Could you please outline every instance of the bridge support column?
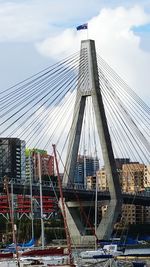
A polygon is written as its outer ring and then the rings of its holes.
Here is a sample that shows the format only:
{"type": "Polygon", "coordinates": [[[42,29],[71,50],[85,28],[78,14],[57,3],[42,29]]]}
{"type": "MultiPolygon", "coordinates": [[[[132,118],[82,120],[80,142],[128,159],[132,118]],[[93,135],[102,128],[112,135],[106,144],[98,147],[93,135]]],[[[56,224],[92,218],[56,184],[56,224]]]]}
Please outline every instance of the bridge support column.
{"type": "MultiPolygon", "coordinates": [[[[121,198],[121,192],[118,174],[116,168],[112,147],[111,141],[108,128],[100,87],[96,55],[95,44],[93,40],[87,40],[81,42],[81,55],[83,58],[83,53],[85,53],[86,61],[88,65],[86,71],[88,74],[88,88],[84,88],[84,84],[80,83],[80,77],[85,75],[85,67],[79,69],[79,83],[78,87],[74,112],[73,120],[71,129],[67,156],[65,172],[63,180],[64,183],[69,184],[70,182],[73,184],[75,180],[75,171],[77,159],[83,119],[83,113],[84,113],[86,97],[91,96],[95,114],[98,133],[102,151],[103,157],[107,178],[111,199],[109,203],[107,211],[97,229],[97,233],[98,237],[102,239],[106,239],[110,238],[114,225],[121,210],[122,199],[121,198]]],[[[83,227],[79,224],[76,211],[71,212],[71,208],[68,207],[68,225],[71,230],[72,226],[72,221],[73,219],[76,226],[76,230],[82,236],[83,227]],[[72,219],[70,219],[71,215],[72,219]]],[[[88,243],[88,237],[87,240],[88,243]]]]}
{"type": "Polygon", "coordinates": [[[78,209],[77,205],[70,207],[69,206],[67,202],[65,202],[65,206],[67,219],[68,226],[70,233],[73,246],[74,244],[79,245],[93,245],[95,241],[95,237],[92,235],[86,235],[85,230],[85,228],[81,222],[79,218],[78,209]]]}

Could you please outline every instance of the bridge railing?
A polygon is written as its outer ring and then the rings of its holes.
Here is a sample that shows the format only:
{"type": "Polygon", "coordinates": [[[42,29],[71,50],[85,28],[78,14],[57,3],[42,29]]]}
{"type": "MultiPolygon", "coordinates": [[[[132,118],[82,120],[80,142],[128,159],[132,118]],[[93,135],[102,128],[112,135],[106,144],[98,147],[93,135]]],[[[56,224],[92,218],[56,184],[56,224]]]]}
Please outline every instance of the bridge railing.
{"type": "MultiPolygon", "coordinates": [[[[95,188],[91,188],[91,189],[86,187],[82,184],[76,184],[78,183],[72,184],[67,184],[63,183],[62,186],[64,188],[70,190],[68,189],[75,190],[91,191],[95,192],[95,188]]],[[[26,186],[28,186],[30,185],[30,181],[28,180],[24,180],[13,178],[12,177],[9,181],[10,184],[26,186]]],[[[148,191],[144,190],[146,191],[134,192],[121,192],[125,195],[141,196],[146,197],[150,197],[150,191],[148,191]]],[[[57,182],[47,181],[42,181],[42,185],[43,187],[58,188],[58,186],[57,182]]],[[[107,190],[98,190],[99,193],[103,193],[106,194],[110,192],[107,190]]],[[[34,181],[32,184],[33,186],[37,186],[38,187],[40,185],[38,181],[34,181]]],[[[0,178],[0,183],[4,184],[3,183],[4,180],[1,176],[0,178]]]]}

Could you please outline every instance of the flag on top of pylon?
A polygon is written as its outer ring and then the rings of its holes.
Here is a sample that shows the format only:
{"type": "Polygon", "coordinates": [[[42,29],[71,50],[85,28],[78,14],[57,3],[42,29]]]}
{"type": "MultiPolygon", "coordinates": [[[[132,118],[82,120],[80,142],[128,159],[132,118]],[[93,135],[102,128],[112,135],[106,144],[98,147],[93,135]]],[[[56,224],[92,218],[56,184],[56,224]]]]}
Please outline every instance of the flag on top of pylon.
{"type": "Polygon", "coordinates": [[[88,23],[86,23],[81,25],[80,25],[76,27],[77,31],[80,30],[88,29],[88,23]]]}

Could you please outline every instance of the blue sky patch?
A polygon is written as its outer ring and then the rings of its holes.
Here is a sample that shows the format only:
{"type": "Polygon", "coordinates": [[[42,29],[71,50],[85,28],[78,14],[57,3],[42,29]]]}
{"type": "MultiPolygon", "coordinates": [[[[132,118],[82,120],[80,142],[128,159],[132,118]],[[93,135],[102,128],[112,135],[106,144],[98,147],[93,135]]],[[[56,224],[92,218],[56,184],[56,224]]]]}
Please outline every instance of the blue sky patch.
{"type": "Polygon", "coordinates": [[[149,24],[141,25],[142,26],[137,26],[133,27],[133,31],[136,33],[150,33],[150,22],[149,24]]]}

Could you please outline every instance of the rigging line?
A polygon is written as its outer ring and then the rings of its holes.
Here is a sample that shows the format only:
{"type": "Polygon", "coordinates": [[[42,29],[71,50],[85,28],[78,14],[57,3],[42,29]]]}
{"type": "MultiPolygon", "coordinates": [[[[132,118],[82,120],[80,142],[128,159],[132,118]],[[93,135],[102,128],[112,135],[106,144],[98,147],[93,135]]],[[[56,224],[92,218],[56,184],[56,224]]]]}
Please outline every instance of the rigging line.
{"type": "MultiPolygon", "coordinates": [[[[119,126],[120,130],[117,128],[118,122],[117,118],[116,117],[114,111],[113,113],[111,107],[108,102],[106,102],[106,106],[109,112],[107,112],[107,117],[111,119],[109,120],[113,122],[113,127],[109,127],[112,133],[112,129],[116,129],[114,130],[119,133],[118,134],[117,142],[113,143],[116,144],[117,144],[117,149],[119,149],[121,153],[121,155],[122,153],[124,158],[123,150],[124,151],[127,153],[128,158],[130,158],[129,153],[128,154],[129,150],[127,147],[127,142],[125,146],[125,142],[123,142],[122,141],[122,137],[124,137],[123,139],[124,141],[126,140],[124,134],[124,131],[122,132],[120,127],[119,126]],[[115,121],[116,123],[116,124],[114,123],[115,121]],[[110,115],[111,113],[111,117],[110,115]],[[120,140],[119,138],[120,136],[120,140]]],[[[134,154],[132,152],[131,148],[129,147],[130,148],[130,152],[132,156],[132,158],[135,158],[134,154]]]]}
{"type": "Polygon", "coordinates": [[[115,145],[113,145],[113,141],[114,141],[112,137],[113,134],[110,133],[112,133],[112,129],[110,128],[112,128],[110,125],[109,130],[109,131],[111,139],[113,150],[115,159],[116,158],[120,157],[119,156],[117,149],[115,145]]]}
{"type": "MultiPolygon", "coordinates": [[[[71,124],[71,129],[73,125],[75,123],[76,117],[79,111],[80,102],[78,100],[78,103],[75,102],[76,107],[77,106],[76,112],[75,114],[74,112],[74,116],[71,124]]],[[[71,130],[70,128],[69,134],[68,132],[68,137],[69,137],[71,130]]],[[[72,137],[73,139],[70,141],[73,142],[74,137],[73,135],[72,137]]],[[[81,88],[80,87],[80,86],[78,83],[78,88],[81,88]]],[[[78,93],[78,89],[77,90],[77,95],[78,93]]],[[[81,83],[83,82],[81,81],[80,81],[81,83]]],[[[86,117],[86,112],[85,115],[86,117]]],[[[75,108],[74,111],[75,112],[75,108]]],[[[70,151],[69,153],[71,153],[70,151]]],[[[69,154],[69,156],[70,156],[70,155],[69,154]]]]}
{"type": "MultiPolygon", "coordinates": [[[[32,125],[32,121],[30,124],[32,125]]],[[[68,89],[67,93],[69,91],[68,89]]],[[[49,104],[48,107],[50,106],[49,104]]],[[[69,89],[70,89],[70,88],[69,87],[69,89]]],[[[38,116],[37,115],[37,117],[38,117],[38,116]]],[[[23,123],[24,123],[24,122],[23,121],[23,123]]]]}
{"type": "MultiPolygon", "coordinates": [[[[115,137],[116,142],[114,142],[118,144],[117,147],[121,152],[121,155],[125,156],[124,155],[122,151],[125,151],[127,153],[128,157],[129,158],[130,158],[128,153],[129,151],[125,145],[124,142],[121,141],[120,143],[121,137],[119,140],[119,137],[121,133],[117,128],[115,124],[114,124],[113,128],[115,132],[116,132],[115,137]],[[117,133],[118,131],[118,135],[117,133]]],[[[130,166],[130,165],[129,163],[128,170],[131,174],[132,174],[130,166]]],[[[108,105],[108,108],[111,112],[110,106],[110,104],[109,106],[107,102],[106,104],[108,105]]],[[[131,148],[130,151],[131,155],[133,154],[131,148]]],[[[114,115],[113,121],[117,119],[115,117],[114,115]]],[[[108,116],[110,117],[110,112],[108,112],[108,116]]],[[[142,169],[138,168],[139,171],[142,169]]],[[[111,127],[111,131],[112,133],[112,129],[111,127]]],[[[137,161],[136,157],[135,160],[137,161]]],[[[111,114],[112,116],[112,111],[111,114]]]]}
{"type": "MultiPolygon", "coordinates": [[[[113,108],[111,111],[111,115],[113,116],[112,110],[113,110],[114,114],[117,115],[116,109],[114,112],[114,106],[113,108]]],[[[119,120],[116,121],[117,125],[120,119],[120,116],[119,119],[119,120]]],[[[116,117],[114,116],[114,117],[113,119],[114,121],[117,116],[116,117]]],[[[108,94],[107,99],[108,101],[108,97],[110,97],[108,94]]],[[[107,102],[105,104],[107,107],[107,102]]],[[[110,106],[109,104],[109,108],[110,110],[110,106]]],[[[106,94],[107,96],[107,91],[106,94]]],[[[121,127],[120,130],[122,129],[121,127]]],[[[105,95],[105,97],[106,97],[106,96],[105,95]]],[[[105,102],[105,99],[104,100],[105,102]]],[[[109,115],[109,112],[108,113],[109,115]]],[[[122,125],[121,124],[121,126],[122,126],[122,125]]]]}
{"type": "Polygon", "coordinates": [[[63,59],[59,61],[48,67],[47,67],[44,69],[29,77],[25,79],[10,87],[2,91],[1,90],[1,94],[2,94],[9,91],[10,90],[14,88],[14,87],[19,85],[29,80],[42,73],[43,72],[47,71],[49,68],[54,68],[52,67],[56,68],[57,65],[61,65],[65,63],[68,59],[68,58],[73,57],[77,55],[79,55],[79,51],[75,53],[71,56],[66,57],[65,60],[63,59]]]}
{"type": "MultiPolygon", "coordinates": [[[[135,112],[136,108],[137,107],[132,105],[134,107],[129,106],[132,104],[131,103],[129,99],[128,102],[126,104],[124,103],[126,106],[126,107],[129,111],[130,112],[131,112],[130,109],[132,110],[132,114],[134,117],[135,118],[134,114],[137,115],[137,116],[142,122],[147,129],[148,127],[146,123],[145,125],[145,122],[149,123],[148,122],[144,116],[142,115],[144,114],[141,114],[139,109],[138,108],[138,113],[135,112]],[[142,118],[139,116],[140,114],[142,117],[142,118]]],[[[100,69],[99,72],[99,76],[105,80],[107,82],[105,83],[110,83],[106,77],[104,75],[100,69]]],[[[123,96],[121,92],[119,94],[121,97],[122,99],[122,95],[123,96]]]]}
{"type": "Polygon", "coordinates": [[[90,99],[91,113],[91,135],[92,139],[93,153],[94,153],[93,156],[96,157],[97,155],[96,140],[96,135],[94,134],[96,134],[94,126],[94,121],[95,119],[93,105],[91,97],[90,99]]]}
{"type": "MultiPolygon", "coordinates": [[[[55,72],[54,70],[50,76],[49,71],[48,73],[44,73],[42,76],[42,77],[36,79],[36,83],[35,80],[33,83],[32,81],[28,84],[23,85],[21,88],[21,89],[25,89],[26,87],[26,93],[27,91],[27,87],[29,91],[30,90],[34,87],[34,86],[39,84],[43,82],[41,81],[44,81],[52,76],[54,76],[54,74],[57,75],[57,72],[63,72],[64,68],[59,68],[58,70],[57,68],[55,72]],[[46,77],[44,76],[47,75],[46,77]]],[[[14,97],[15,95],[13,91],[10,96],[9,94],[6,95],[4,100],[6,101],[3,101],[4,103],[8,101],[10,99],[11,99],[12,94],[14,97]]],[[[18,91],[16,95],[18,96],[19,94],[19,96],[23,94],[24,94],[24,90],[23,92],[18,91]]],[[[72,59],[71,64],[73,61],[72,59]]],[[[75,58],[74,61],[76,60],[77,61],[75,58]]],[[[68,67],[69,69],[69,66],[68,67]]]]}
{"type": "Polygon", "coordinates": [[[86,99],[84,113],[84,124],[85,122],[84,127],[85,127],[84,130],[85,131],[84,134],[84,145],[83,156],[84,154],[86,159],[86,155],[88,151],[87,150],[87,144],[86,135],[87,121],[87,97],[86,99]]]}
{"type": "Polygon", "coordinates": [[[134,130],[136,134],[137,132],[137,135],[140,141],[145,147],[150,154],[150,145],[146,138],[145,137],[141,132],[136,124],[133,120],[129,115],[127,111],[125,110],[123,106],[118,100],[117,98],[117,101],[120,107],[121,110],[122,108],[122,113],[124,117],[128,120],[129,123],[132,128],[133,132],[134,130]]]}
{"type": "MultiPolygon", "coordinates": [[[[56,99],[53,99],[49,105],[55,101],[58,97],[58,96],[54,98],[56,99]]],[[[35,114],[39,108],[33,112],[30,116],[31,118],[34,112],[34,114],[35,114]]],[[[24,124],[27,120],[28,122],[29,117],[27,118],[26,119],[22,124],[24,124]]],[[[59,94],[59,97],[63,92],[62,90],[59,94]]],[[[16,130],[17,129],[13,130],[16,131],[16,130]]],[[[41,107],[40,106],[40,108],[41,108],[41,107]]],[[[17,128],[18,128],[18,127],[17,126],[17,128]]],[[[20,127],[19,126],[19,128],[20,128],[20,127]]],[[[33,132],[33,129],[32,130],[33,132]]]]}
{"type": "MultiPolygon", "coordinates": [[[[135,103],[134,104],[133,100],[136,101],[127,93],[123,95],[123,91],[119,89],[117,92],[120,96],[124,98],[124,100],[127,99],[127,100],[126,104],[129,110],[129,106],[131,109],[133,113],[134,112],[135,114],[135,110],[137,110],[138,118],[140,114],[143,119],[143,124],[146,120],[147,122],[147,118],[149,121],[150,119],[147,115],[147,112],[146,115],[144,110],[144,113],[142,108],[141,110],[141,106],[139,110],[139,105],[136,104],[138,104],[137,102],[135,103]],[[132,105],[133,107],[133,108],[131,107],[132,105]],[[129,105],[130,103],[130,106],[129,105]]],[[[106,78],[106,77],[102,71],[102,70],[99,69],[99,71],[101,74],[102,76],[103,74],[103,79],[104,79],[109,82],[108,78],[106,78]]],[[[110,80],[112,84],[116,89],[118,86],[118,84],[111,79],[110,80]]]]}
{"type": "Polygon", "coordinates": [[[89,137],[89,151],[90,155],[89,153],[90,157],[92,155],[91,144],[91,126],[90,128],[91,124],[91,110],[90,109],[91,107],[90,102],[88,97],[88,114],[89,112],[88,118],[89,116],[88,123],[89,137]]]}
{"type": "MultiPolygon", "coordinates": [[[[76,84],[76,80],[74,84],[74,85],[71,86],[77,85],[76,84]]],[[[78,82],[78,77],[77,80],[78,82]]],[[[74,90],[74,89],[73,88],[73,90],[74,90]]]]}
{"type": "MultiPolygon", "coordinates": [[[[33,97],[36,93],[37,95],[32,100],[33,102],[36,98],[37,99],[38,96],[42,96],[40,95],[45,92],[49,89],[50,84],[52,86],[53,84],[54,86],[59,79],[59,84],[60,82],[60,78],[62,79],[63,76],[65,77],[66,73],[68,74],[71,69],[70,68],[68,72],[68,68],[67,71],[63,71],[63,75],[60,76],[58,77],[57,75],[55,80],[51,82],[51,79],[49,84],[48,81],[43,80],[45,81],[39,86],[39,84],[37,84],[38,91],[35,86],[34,91],[35,91],[33,94],[33,91],[24,99],[20,101],[22,102],[18,103],[9,109],[4,113],[0,116],[2,117],[11,111],[20,104],[24,103],[25,101],[29,99],[30,96],[30,99],[32,95],[33,97]],[[48,86],[44,87],[45,83],[48,86]],[[41,92],[41,90],[43,87],[44,89],[41,92]],[[40,92],[38,95],[37,92],[40,92]]],[[[52,92],[52,91],[53,90],[49,91],[52,92]]],[[[8,104],[4,105],[7,106],[7,105],[8,104]]],[[[11,101],[12,103],[12,100],[11,101]]],[[[31,103],[31,100],[30,101],[31,103]]],[[[14,104],[14,101],[13,102],[14,104]]]]}
{"type": "MultiPolygon", "coordinates": [[[[59,138],[56,144],[57,145],[60,139],[60,138],[59,138]]],[[[50,138],[48,142],[49,143],[50,142],[50,138]]],[[[79,81],[82,83],[82,80],[79,81]]],[[[61,135],[59,136],[61,137],[61,135]]],[[[79,86],[79,83],[78,84],[79,86]]],[[[67,122],[67,121],[66,120],[66,122],[67,122]]],[[[56,125],[56,127],[57,127],[57,126],[56,125]]],[[[48,145],[48,144],[47,143],[47,145],[48,145]]]]}
{"type": "MultiPolygon", "coordinates": [[[[36,143],[36,147],[38,145],[43,141],[49,130],[50,129],[54,128],[53,127],[53,124],[54,126],[56,122],[54,119],[53,122],[51,119],[47,127],[46,131],[44,131],[44,135],[41,131],[41,137],[40,135],[37,142],[36,143]],[[50,122],[52,121],[52,123],[50,122]]],[[[55,127],[49,138],[51,137],[54,131],[56,131],[57,126],[59,125],[60,127],[60,124],[62,121],[63,116],[62,115],[64,113],[60,111],[62,110],[58,111],[59,112],[56,111],[57,114],[58,112],[57,116],[59,113],[60,112],[61,112],[61,114],[62,117],[61,118],[55,127]]],[[[66,104],[64,111],[65,111],[67,105],[66,104]]],[[[27,141],[29,142],[31,139],[31,138],[27,141]]],[[[63,99],[63,96],[62,97],[63,99]]]]}
{"type": "MultiPolygon", "coordinates": [[[[82,134],[84,130],[83,143],[84,141],[83,148],[83,156],[86,151],[86,144],[85,146],[86,142],[85,134],[86,124],[86,117],[87,111],[86,113],[87,100],[86,102],[85,111],[83,119],[84,121],[84,127],[82,126],[81,134],[82,134]]],[[[89,88],[88,90],[89,82],[89,75],[88,68],[88,64],[86,64],[86,68],[84,70],[84,76],[86,72],[86,74],[85,78],[87,79],[84,79],[84,86],[83,86],[85,91],[88,92],[89,88]]],[[[80,85],[77,87],[80,88],[80,85]]],[[[80,140],[81,146],[82,144],[80,140]]],[[[80,150],[80,145],[79,148],[80,150]]],[[[82,152],[82,149],[81,150],[82,152]]]]}
{"type": "MultiPolygon", "coordinates": [[[[47,118],[49,117],[50,111],[50,109],[49,111],[47,106],[47,110],[43,111],[46,113],[46,112],[48,113],[44,116],[44,120],[43,119],[42,123],[45,122],[46,122],[47,118]]],[[[30,127],[31,125],[31,131],[32,129],[33,124],[31,121],[30,125],[29,124],[28,127],[26,127],[26,129],[23,133],[24,135],[25,131],[26,133],[29,128],[30,128],[29,125],[30,127]]],[[[57,103],[55,105],[59,104],[67,93],[68,91],[60,98],[62,99],[59,99],[57,103]]],[[[40,116],[37,116],[34,122],[34,123],[37,122],[37,118],[38,119],[38,121],[41,116],[42,115],[43,117],[43,113],[41,113],[40,116]]],[[[34,129],[37,129],[35,128],[40,125],[37,124],[34,129]]],[[[51,126],[52,128],[52,125],[50,121],[51,126]]],[[[57,113],[57,112],[58,111],[54,112],[57,113]]],[[[45,125],[44,126],[45,128],[45,125]]],[[[39,127],[38,128],[39,130],[39,127]]]]}
{"type": "MultiPolygon", "coordinates": [[[[133,139],[138,146],[137,141],[134,137],[128,126],[122,118],[120,114],[120,113],[115,110],[113,105],[111,106],[113,110],[114,110],[117,117],[119,117],[120,121],[122,121],[123,125],[127,128],[124,128],[127,130],[128,129],[129,132],[133,138],[133,139]]],[[[139,157],[140,158],[141,158],[135,146],[128,133],[125,131],[126,135],[127,133],[128,139],[129,141],[130,139],[130,142],[134,148],[139,157]]],[[[105,93],[108,94],[109,97],[109,92],[104,89],[105,93]]],[[[110,96],[111,98],[113,97],[111,96],[110,96]]],[[[102,83],[101,84],[102,86],[102,83]]]]}
{"type": "Polygon", "coordinates": [[[63,122],[62,118],[64,117],[64,113],[68,114],[67,115],[67,117],[65,117],[66,122],[63,128],[62,129],[62,130],[59,135],[60,136],[56,142],[56,144],[57,146],[59,142],[61,137],[63,137],[63,132],[64,134],[65,129],[67,129],[68,122],[70,118],[70,113],[68,113],[68,109],[69,111],[68,106],[69,108],[71,103],[72,105],[72,98],[71,96],[67,105],[66,104],[64,111],[63,109],[62,117],[60,117],[59,121],[58,121],[56,126],[55,127],[55,128],[51,134],[51,135],[48,140],[44,147],[45,149],[50,143],[50,142],[54,136],[56,130],[59,124],[59,128],[63,122]]]}
{"type": "Polygon", "coordinates": [[[146,103],[135,93],[133,89],[128,86],[124,81],[110,66],[99,56],[98,56],[100,61],[104,64],[102,64],[100,63],[101,66],[105,66],[105,71],[106,69],[109,74],[112,73],[112,77],[114,76],[120,84],[124,86],[124,90],[130,93],[131,95],[132,93],[133,98],[138,100],[135,102],[137,102],[141,105],[139,106],[142,106],[148,114],[150,114],[150,109],[146,103]]]}
{"type": "MultiPolygon", "coordinates": [[[[67,135],[66,134],[66,139],[62,148],[61,153],[62,154],[68,141],[70,135],[70,131],[71,131],[70,129],[67,135]]],[[[57,146],[59,144],[60,138],[59,138],[57,142],[57,146]]],[[[66,127],[68,122],[66,119],[66,122],[65,127],[66,127]]],[[[72,124],[74,121],[73,119],[72,124]]],[[[68,153],[70,153],[69,151],[68,153]]],[[[76,116],[76,115],[75,114],[75,116],[76,116]]],[[[75,119],[75,118],[74,117],[74,119],[75,119]]],[[[61,137],[61,134],[60,135],[61,137]]]]}
{"type": "MultiPolygon", "coordinates": [[[[53,103],[56,98],[57,100],[58,96],[58,94],[57,97],[54,99],[53,98],[53,102],[52,100],[51,102],[47,107],[49,107],[51,103],[52,103],[53,103]]],[[[27,121],[29,117],[22,123],[22,125],[27,121]]],[[[35,123],[37,118],[38,118],[38,114],[35,119],[35,123]]],[[[32,126],[33,126],[32,122],[31,121],[30,126],[32,124],[32,126]]],[[[31,115],[30,117],[32,117],[31,115]]],[[[60,91],[60,90],[59,89],[59,91],[60,91]]],[[[62,92],[61,91],[61,93],[62,93],[62,92]]],[[[63,93],[64,93],[64,92],[63,91],[63,93]]],[[[37,110],[36,109],[36,111],[37,111],[37,110]]]]}
{"type": "MultiPolygon", "coordinates": [[[[129,164],[126,164],[128,172],[132,175],[132,168],[130,168],[130,163],[129,164]]],[[[135,193],[131,204],[133,204],[135,199],[136,194],[135,193]]],[[[141,168],[138,167],[138,171],[141,171],[141,168]]],[[[115,136],[117,136],[117,133],[114,134],[115,136]]],[[[116,129],[115,128],[113,129],[116,132],[116,129]]],[[[126,147],[123,145],[126,150],[126,147]]],[[[123,180],[123,176],[122,176],[122,180],[123,180]]],[[[126,192],[126,191],[123,191],[123,192],[126,192]]],[[[116,139],[117,140],[118,138],[116,139]]],[[[131,162],[132,163],[132,162],[131,162]]],[[[122,174],[121,174],[122,175],[122,174]]],[[[128,200],[129,200],[129,199],[128,200]]]]}
{"type": "MultiPolygon", "coordinates": [[[[65,147],[67,142],[69,139],[71,131],[72,126],[74,123],[76,118],[75,118],[78,113],[80,105],[80,102],[76,103],[77,108],[76,111],[76,115],[74,112],[74,116],[71,124],[71,127],[66,137],[66,139],[63,146],[61,154],[62,153],[63,153],[65,147]]],[[[71,151],[67,151],[68,155],[69,158],[71,155],[71,151]]],[[[72,140],[69,141],[72,142],[73,142],[74,136],[72,136],[72,140]]]]}
{"type": "MultiPolygon", "coordinates": [[[[3,132],[7,130],[9,128],[16,122],[21,118],[28,112],[30,111],[30,109],[25,112],[18,118],[5,129],[1,134],[3,134],[3,132]]],[[[49,93],[47,93],[47,94],[35,103],[32,107],[32,108],[36,106],[38,104],[39,104],[40,101],[44,99],[48,94],[49,96],[49,93]]],[[[9,118],[2,123],[0,125],[2,125],[12,117],[11,115],[9,118]]],[[[49,100],[47,100],[41,105],[43,105],[49,100]]],[[[66,84],[65,82],[62,87],[61,85],[61,88],[66,84]]],[[[56,93],[58,91],[57,89],[56,93]]]]}
{"type": "Polygon", "coordinates": [[[131,117],[130,115],[124,107],[124,105],[121,100],[115,93],[115,92],[111,86],[110,84],[106,83],[105,84],[109,91],[111,90],[111,92],[116,102],[122,111],[124,113],[122,113],[124,116],[128,121],[132,127],[132,129],[136,132],[138,132],[139,136],[139,138],[144,145],[145,145],[146,149],[150,152],[150,145],[144,135],[143,135],[138,127],[131,117]]]}
{"type": "MultiPolygon", "coordinates": [[[[40,137],[39,140],[40,142],[44,137],[44,136],[43,134],[42,139],[40,137]]],[[[50,126],[51,127],[52,127],[51,123],[50,126]]],[[[70,89],[69,87],[68,92],[70,89]]],[[[47,131],[49,128],[48,126],[47,131]]],[[[45,133],[46,135],[47,130],[45,133]]],[[[56,110],[56,112],[57,112],[57,111],[56,110]]]]}
{"type": "Polygon", "coordinates": [[[148,119],[149,119],[148,115],[149,115],[137,101],[130,93],[125,91],[117,82],[116,84],[116,81],[111,78],[113,77],[109,76],[108,77],[104,74],[104,70],[101,70],[101,71],[103,74],[106,80],[107,78],[108,82],[110,80],[113,85],[114,83],[114,87],[119,89],[116,91],[120,94],[124,94],[124,98],[125,96],[131,104],[132,103],[136,109],[137,110],[139,110],[140,107],[140,111],[144,114],[145,114],[148,119]]]}
{"type": "Polygon", "coordinates": [[[82,126],[83,130],[81,132],[81,138],[79,148],[78,154],[81,155],[83,154],[84,155],[85,148],[84,141],[84,137],[85,127],[84,122],[85,124],[85,120],[83,117],[83,125],[82,126]]]}
{"type": "MultiPolygon", "coordinates": [[[[114,77],[115,77],[119,84],[123,86],[125,91],[130,93],[134,99],[138,99],[135,101],[139,103],[138,104],[144,108],[147,113],[150,113],[150,109],[146,103],[137,95],[133,89],[129,87],[117,73],[107,64],[107,68],[106,65],[104,68],[109,74],[111,73],[113,74],[112,77],[111,75],[112,79],[114,74],[114,77]]],[[[103,62],[102,65],[100,62],[101,67],[103,67],[104,66],[103,62]]],[[[101,58],[100,59],[101,61],[101,58]]]]}
{"type": "MultiPolygon", "coordinates": [[[[52,88],[50,91],[49,89],[49,85],[47,84],[48,85],[44,88],[45,89],[41,91],[41,90],[40,86],[38,90],[39,92],[39,94],[35,96],[34,100],[33,97],[30,101],[30,102],[37,99],[39,96],[41,97],[43,93],[44,93],[49,90],[49,92],[49,94],[53,92],[56,87],[56,85],[59,85],[55,83],[52,83],[54,84],[50,84],[54,86],[52,88]]],[[[8,111],[8,113],[13,110],[16,106],[18,106],[18,102],[17,105],[13,107],[11,109],[6,111],[7,114],[8,111]]],[[[68,78],[68,74],[64,76],[62,80],[63,81],[67,76],[68,78]]],[[[20,102],[24,103],[24,98],[23,101],[20,102]]],[[[26,106],[24,105],[24,108],[26,108],[27,104],[26,106]]],[[[22,110],[23,108],[23,107],[21,108],[22,110]]],[[[3,114],[4,116],[5,114],[5,113],[3,114]]],[[[28,96],[27,99],[28,101],[28,96]]],[[[16,112],[17,114],[17,111],[16,112]]]]}
{"type": "Polygon", "coordinates": [[[93,127],[92,125],[93,129],[93,136],[95,149],[96,157],[97,155],[97,150],[96,137],[96,121],[94,109],[93,104],[92,107],[92,113],[93,117],[92,115],[93,119],[93,127]]]}
{"type": "MultiPolygon", "coordinates": [[[[26,119],[26,120],[22,122],[23,123],[19,125],[18,128],[23,125],[24,125],[24,124],[27,120],[31,118],[33,113],[26,119]]],[[[32,125],[36,122],[36,118],[37,119],[39,115],[37,115],[35,119],[29,124],[29,126],[31,125],[34,126],[32,125]]],[[[55,101],[52,101],[47,107],[47,108],[51,106],[50,105],[55,101]]],[[[58,95],[57,97],[53,100],[57,99],[58,95]]],[[[61,88],[60,87],[60,89],[61,89],[61,88]]],[[[58,91],[59,91],[59,90],[58,89],[58,91]]],[[[68,91],[67,90],[67,92],[68,92],[68,91]]],[[[41,106],[40,107],[41,109],[41,106]]],[[[38,109],[39,109],[39,108],[38,107],[38,109]]],[[[37,110],[36,109],[36,111],[37,111],[37,110]]],[[[43,116],[43,113],[42,114],[43,116]]]]}
{"type": "MultiPolygon", "coordinates": [[[[127,132],[125,131],[128,136],[129,141],[130,139],[130,143],[131,143],[138,154],[140,158],[140,156],[138,152],[137,149],[131,139],[127,132]]],[[[123,123],[124,124],[125,124],[126,128],[126,130],[127,128],[132,136],[133,138],[133,135],[126,124],[125,123],[122,118],[119,113],[119,118],[123,123]]],[[[133,139],[135,143],[138,147],[139,150],[139,147],[137,143],[137,141],[134,137],[133,139]]],[[[141,150],[142,153],[146,159],[147,159],[147,158],[144,152],[141,150]]],[[[118,116],[118,112],[117,111],[116,116],[118,116]]],[[[115,111],[116,113],[116,110],[115,111]]]]}
{"type": "MultiPolygon", "coordinates": [[[[118,130],[114,124],[113,130],[116,132],[114,139],[115,138],[116,141],[114,142],[118,144],[117,147],[117,149],[119,149],[121,153],[121,156],[122,154],[124,158],[124,155],[122,151],[125,151],[127,153],[128,157],[129,158],[130,158],[129,153],[128,154],[130,148],[130,155],[133,155],[132,151],[129,146],[129,149],[127,149],[127,148],[124,143],[125,142],[119,141],[122,139],[120,138],[119,140],[119,137],[120,135],[118,130]],[[117,135],[117,131],[118,133],[118,138],[117,135]]],[[[132,173],[130,167],[129,168],[130,164],[129,162],[128,170],[131,174],[132,173]]],[[[132,163],[138,162],[137,161],[137,158],[133,157],[131,158],[135,159],[135,162],[132,163]]],[[[139,168],[141,167],[137,168],[139,172],[141,169],[139,168]]],[[[113,132],[111,127],[111,133],[112,131],[114,136],[114,132],[113,132]]]]}
{"type": "MultiPolygon", "coordinates": [[[[69,133],[68,133],[65,144],[64,145],[62,151],[63,151],[69,136],[69,133]]],[[[80,84],[82,84],[82,82],[79,78],[79,82],[77,88],[81,88],[80,87],[80,84]]],[[[71,122],[74,123],[74,122],[75,121],[71,122]]],[[[86,75],[87,77],[87,72],[86,75]]],[[[79,89],[77,89],[77,90],[78,90],[79,89]]],[[[79,104],[79,103],[78,102],[78,104],[79,104]]],[[[74,117],[74,119],[75,119],[75,118],[74,117]]]]}
{"type": "Polygon", "coordinates": [[[86,131],[86,120],[87,114],[86,110],[87,112],[86,107],[84,111],[83,125],[83,131],[81,133],[83,132],[83,143],[84,141],[83,146],[83,155],[86,156],[86,139],[85,135],[86,131]]]}
{"type": "Polygon", "coordinates": [[[92,125],[93,127],[92,122],[92,108],[91,97],[89,97],[88,101],[89,105],[88,110],[89,108],[89,117],[88,121],[89,127],[89,142],[90,152],[90,156],[92,156],[93,150],[93,130],[92,125]]]}

